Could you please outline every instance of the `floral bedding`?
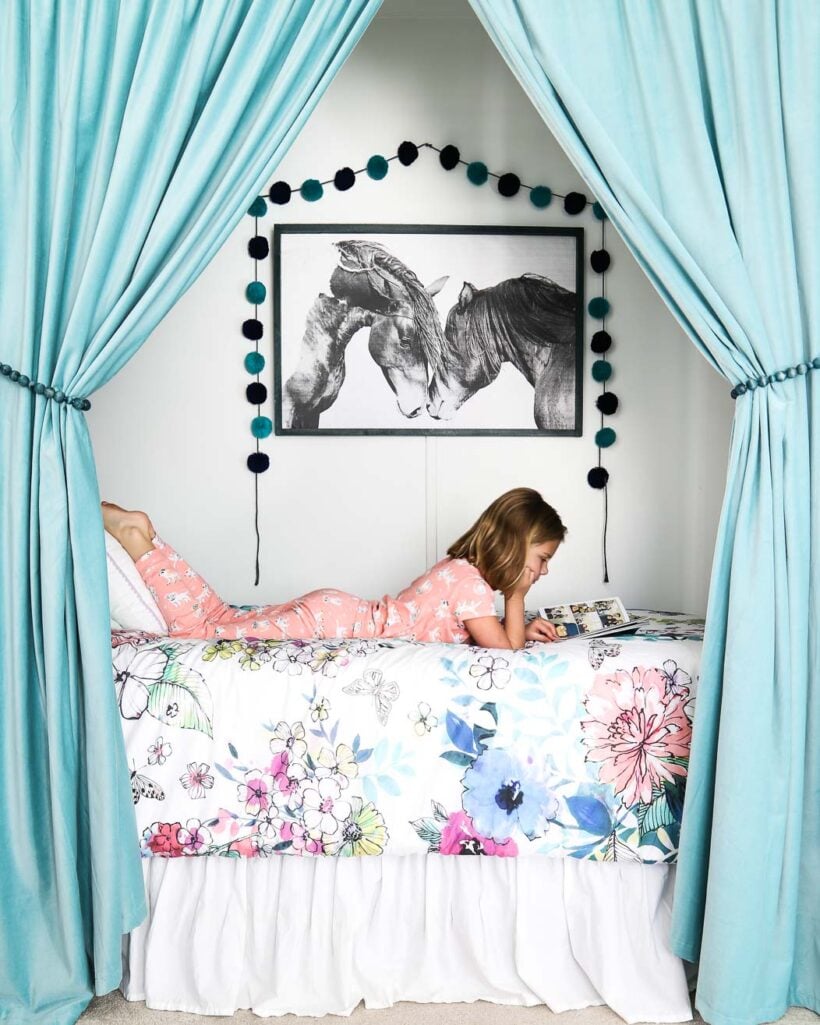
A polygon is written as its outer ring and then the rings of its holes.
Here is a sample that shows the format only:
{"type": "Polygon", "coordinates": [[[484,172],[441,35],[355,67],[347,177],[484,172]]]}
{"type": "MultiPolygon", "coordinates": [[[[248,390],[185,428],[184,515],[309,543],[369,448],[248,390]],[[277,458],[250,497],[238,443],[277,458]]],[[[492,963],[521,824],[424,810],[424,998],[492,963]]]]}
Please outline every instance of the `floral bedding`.
{"type": "Polygon", "coordinates": [[[672,862],[676,860],[701,647],[702,621],[672,614],[656,614],[637,634],[531,645],[517,652],[404,641],[194,641],[130,634],[114,634],[113,671],[130,769],[140,849],[143,856],[335,856],[430,853],[516,856],[538,854],[610,861],[672,862]]]}

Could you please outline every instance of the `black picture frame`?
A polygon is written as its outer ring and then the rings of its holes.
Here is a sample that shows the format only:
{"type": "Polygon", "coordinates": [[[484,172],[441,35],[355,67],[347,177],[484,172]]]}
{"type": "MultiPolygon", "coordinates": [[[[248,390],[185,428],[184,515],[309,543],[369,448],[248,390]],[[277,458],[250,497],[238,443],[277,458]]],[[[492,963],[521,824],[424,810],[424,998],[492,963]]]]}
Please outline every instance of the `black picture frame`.
{"type": "Polygon", "coordinates": [[[582,435],[584,292],[584,229],[528,226],[365,224],[280,224],[273,231],[274,429],[276,436],[344,435],[457,436],[578,436],[582,435]],[[470,273],[483,267],[486,280],[470,282],[457,267],[459,254],[470,273]],[[502,400],[489,395],[504,371],[506,413],[498,407],[502,400]],[[532,259],[533,268],[487,283],[507,265],[520,271],[532,259]],[[423,280],[442,268],[449,270],[444,285],[423,280]],[[449,286],[446,302],[437,306],[430,291],[449,286]],[[530,428],[524,408],[523,388],[531,389],[530,428]],[[354,364],[358,375],[354,389],[342,396],[354,364]],[[482,387],[474,386],[486,379],[500,362],[498,375],[482,387]],[[396,404],[395,423],[390,422],[387,399],[396,404]],[[482,406],[466,407],[483,390],[482,406]],[[475,425],[491,418],[512,424],[475,425]],[[542,337],[545,329],[553,340],[549,351],[542,337]],[[423,395],[422,362],[426,368],[426,399],[423,395]]]}

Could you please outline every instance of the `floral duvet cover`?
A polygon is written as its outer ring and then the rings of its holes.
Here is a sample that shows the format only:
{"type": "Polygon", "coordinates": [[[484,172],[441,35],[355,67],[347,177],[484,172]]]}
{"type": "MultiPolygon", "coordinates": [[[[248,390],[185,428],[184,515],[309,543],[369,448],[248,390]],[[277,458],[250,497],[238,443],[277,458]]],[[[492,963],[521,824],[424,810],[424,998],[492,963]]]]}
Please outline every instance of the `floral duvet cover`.
{"type": "Polygon", "coordinates": [[[674,862],[677,852],[702,639],[702,621],[669,614],[656,614],[637,634],[532,645],[518,652],[403,641],[188,641],[115,633],[113,656],[116,689],[129,763],[142,856],[340,856],[420,853],[520,856],[541,854],[598,860],[674,862]]]}

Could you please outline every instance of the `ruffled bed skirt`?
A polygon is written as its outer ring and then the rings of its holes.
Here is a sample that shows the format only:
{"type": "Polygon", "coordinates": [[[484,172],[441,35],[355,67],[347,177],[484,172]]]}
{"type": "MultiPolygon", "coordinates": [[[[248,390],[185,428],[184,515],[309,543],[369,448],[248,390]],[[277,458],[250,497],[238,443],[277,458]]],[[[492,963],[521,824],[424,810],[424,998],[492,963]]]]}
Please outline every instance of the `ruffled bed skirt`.
{"type": "Polygon", "coordinates": [[[442,857],[422,855],[402,857],[225,859],[219,857],[147,859],[143,862],[150,916],[125,942],[122,992],[128,1000],[145,1000],[148,1007],[226,1016],[247,1007],[259,1016],[349,1014],[362,999],[372,1009],[402,1001],[437,1002],[488,1001],[512,1005],[546,1004],[555,1012],[606,1003],[628,1022],[680,1022],[692,1017],[684,965],[668,949],[674,868],[660,865],[602,864],[563,858],[442,857]]]}

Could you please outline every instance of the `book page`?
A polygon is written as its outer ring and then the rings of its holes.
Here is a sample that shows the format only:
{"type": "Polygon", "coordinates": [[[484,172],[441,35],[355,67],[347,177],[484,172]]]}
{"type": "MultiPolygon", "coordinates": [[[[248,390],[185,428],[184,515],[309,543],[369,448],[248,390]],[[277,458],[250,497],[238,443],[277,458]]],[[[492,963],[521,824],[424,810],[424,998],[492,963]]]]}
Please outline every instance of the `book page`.
{"type": "Polygon", "coordinates": [[[541,608],[539,612],[540,616],[553,624],[561,638],[589,635],[605,629],[627,624],[630,618],[619,598],[611,598],[585,602],[581,602],[541,608]]]}

